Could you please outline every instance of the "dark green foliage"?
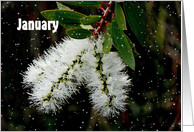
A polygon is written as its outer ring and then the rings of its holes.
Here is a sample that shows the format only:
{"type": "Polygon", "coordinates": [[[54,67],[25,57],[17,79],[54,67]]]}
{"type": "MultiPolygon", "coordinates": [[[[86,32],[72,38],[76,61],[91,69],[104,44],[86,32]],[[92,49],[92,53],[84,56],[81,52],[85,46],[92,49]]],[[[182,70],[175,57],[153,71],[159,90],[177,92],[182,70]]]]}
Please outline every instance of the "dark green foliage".
{"type": "Polygon", "coordinates": [[[112,24],[112,33],[113,43],[116,48],[117,49],[120,56],[123,60],[131,69],[135,70],[135,61],[132,50],[130,46],[129,42],[124,33],[123,30],[120,29],[115,19],[113,17],[112,24]]]}
{"type": "Polygon", "coordinates": [[[102,16],[98,15],[89,15],[91,16],[87,16],[80,19],[81,23],[85,25],[89,25],[99,21],[100,19],[101,21],[102,16]]]}
{"type": "Polygon", "coordinates": [[[146,21],[145,16],[143,11],[141,11],[141,8],[137,8],[139,7],[133,5],[130,1],[124,1],[123,5],[125,14],[129,25],[130,25],[130,27],[134,33],[136,37],[142,46],[145,46],[146,42],[147,34],[146,25],[146,21]]]}
{"type": "MultiPolygon", "coordinates": [[[[135,63],[134,56],[138,56],[139,54],[136,50],[129,37],[124,34],[123,30],[127,30],[127,28],[125,16],[126,16],[128,23],[141,45],[145,46],[147,35],[146,26],[146,22],[144,14],[145,13],[140,10],[142,9],[135,6],[130,2],[125,2],[127,1],[123,2],[124,12],[123,11],[122,7],[120,6],[120,2],[115,2],[115,6],[114,8],[115,14],[114,21],[115,19],[114,25],[111,25],[111,23],[106,24],[108,34],[105,34],[104,40],[105,40],[104,46],[103,49],[105,53],[109,53],[112,46],[112,44],[110,44],[113,40],[115,48],[117,49],[120,56],[124,61],[131,69],[135,70],[135,63]]],[[[42,11],[41,14],[46,18],[50,20],[58,20],[61,25],[67,29],[69,29],[65,32],[71,37],[77,39],[83,39],[91,36],[92,34],[88,29],[94,28],[90,25],[98,22],[102,19],[106,19],[103,15],[103,17],[99,15],[93,15],[87,16],[81,13],[73,11],[68,7],[62,4],[57,2],[57,7],[58,6],[59,10],[52,10],[42,11]]],[[[66,1],[65,3],[72,5],[81,6],[90,6],[101,7],[102,2],[98,1],[66,1]]]]}
{"type": "Polygon", "coordinates": [[[115,17],[116,15],[115,20],[117,21],[119,28],[123,30],[127,30],[125,17],[124,14],[124,13],[119,3],[116,2],[115,5],[115,17]]]}
{"type": "Polygon", "coordinates": [[[78,39],[83,39],[87,38],[92,35],[92,34],[93,33],[88,30],[79,28],[75,28],[73,29],[69,29],[66,31],[67,35],[71,37],[71,38],[78,39]]]}
{"type": "Polygon", "coordinates": [[[46,18],[49,20],[59,21],[60,24],[80,24],[81,22],[80,23],[80,18],[84,17],[87,15],[73,11],[60,9],[58,10],[50,10],[42,11],[41,14],[46,18]]]}

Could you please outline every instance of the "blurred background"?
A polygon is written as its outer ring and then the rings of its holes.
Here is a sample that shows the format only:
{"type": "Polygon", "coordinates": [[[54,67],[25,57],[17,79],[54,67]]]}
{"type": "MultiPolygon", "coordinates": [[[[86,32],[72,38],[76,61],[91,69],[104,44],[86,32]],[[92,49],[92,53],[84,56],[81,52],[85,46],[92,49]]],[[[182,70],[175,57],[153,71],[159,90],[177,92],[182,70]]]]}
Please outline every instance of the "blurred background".
{"type": "MultiPolygon", "coordinates": [[[[54,114],[47,114],[39,112],[34,108],[29,107],[28,92],[30,88],[24,88],[21,83],[22,81],[22,73],[27,70],[28,65],[48,48],[61,40],[66,34],[65,29],[60,25],[56,33],[52,33],[52,30],[48,31],[21,31],[17,31],[18,22],[18,18],[25,20],[45,20],[39,12],[50,9],[57,9],[56,2],[10,2],[2,1],[1,4],[1,130],[11,131],[20,130],[20,131],[37,130],[41,131],[48,130],[105,130],[115,130],[120,131],[124,130],[139,131],[145,130],[154,131],[166,131],[170,130],[181,131],[181,1],[163,2],[158,1],[150,2],[133,2],[133,4],[138,6],[144,10],[146,15],[148,36],[146,46],[142,47],[129,27],[125,32],[133,42],[140,56],[135,57],[136,67],[135,72],[128,68],[128,73],[134,84],[130,87],[128,106],[128,110],[120,115],[109,120],[96,114],[88,100],[88,94],[83,87],[79,94],[75,95],[73,99],[69,100],[70,104],[64,106],[60,113],[54,114]]],[[[91,14],[101,14],[101,10],[94,7],[87,7],[73,6],[66,4],[70,8],[88,15],[91,14]]]]}

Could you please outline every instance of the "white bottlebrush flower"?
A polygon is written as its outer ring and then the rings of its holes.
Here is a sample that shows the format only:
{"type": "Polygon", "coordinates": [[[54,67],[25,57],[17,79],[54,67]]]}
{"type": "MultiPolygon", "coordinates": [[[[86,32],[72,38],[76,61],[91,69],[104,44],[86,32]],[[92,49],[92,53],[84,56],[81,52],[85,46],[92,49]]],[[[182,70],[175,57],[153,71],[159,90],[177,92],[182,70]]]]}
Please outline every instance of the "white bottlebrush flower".
{"type": "Polygon", "coordinates": [[[91,69],[95,69],[96,70],[91,70],[88,74],[88,84],[87,86],[91,94],[90,96],[92,104],[95,106],[93,107],[99,114],[108,118],[114,117],[120,113],[120,111],[125,111],[126,102],[128,97],[127,95],[128,91],[127,88],[130,84],[130,82],[129,78],[126,74],[122,72],[126,66],[122,60],[116,52],[111,52],[108,54],[104,54],[103,51],[103,40],[101,41],[99,40],[94,48],[95,53],[94,51],[92,53],[94,57],[95,55],[96,59],[95,61],[96,65],[92,64],[92,65],[88,64],[88,68],[91,67],[91,69]]]}
{"type": "Polygon", "coordinates": [[[33,60],[33,63],[29,65],[28,70],[24,73],[23,78],[24,78],[23,83],[28,86],[32,87],[32,91],[30,94],[30,98],[32,106],[36,106],[38,110],[43,111],[47,113],[51,112],[55,112],[59,109],[61,109],[61,105],[67,102],[68,99],[71,98],[71,95],[79,91],[79,86],[83,82],[83,78],[84,73],[82,73],[81,66],[82,63],[81,58],[85,51],[85,49],[91,46],[91,43],[87,39],[83,40],[75,40],[67,38],[55,46],[57,47],[52,47],[45,51],[43,55],[35,60],[33,60]]]}
{"type": "Polygon", "coordinates": [[[85,83],[90,94],[91,101],[96,111],[103,116],[110,118],[120,113],[120,111],[125,111],[125,107],[127,98],[128,98],[127,93],[128,92],[127,88],[130,83],[129,77],[123,72],[126,66],[122,60],[116,52],[111,52],[108,54],[103,54],[103,44],[104,40],[101,38],[104,36],[99,36],[99,38],[97,39],[92,38],[80,40],[71,39],[67,38],[62,42],[51,47],[40,57],[33,61],[33,63],[29,65],[28,70],[23,74],[24,79],[23,83],[28,86],[32,87],[32,91],[30,94],[30,98],[32,106],[36,106],[39,111],[43,111],[47,113],[51,112],[55,112],[60,109],[61,109],[63,104],[67,102],[69,98],[71,98],[72,94],[79,91],[79,86],[85,83]]]}

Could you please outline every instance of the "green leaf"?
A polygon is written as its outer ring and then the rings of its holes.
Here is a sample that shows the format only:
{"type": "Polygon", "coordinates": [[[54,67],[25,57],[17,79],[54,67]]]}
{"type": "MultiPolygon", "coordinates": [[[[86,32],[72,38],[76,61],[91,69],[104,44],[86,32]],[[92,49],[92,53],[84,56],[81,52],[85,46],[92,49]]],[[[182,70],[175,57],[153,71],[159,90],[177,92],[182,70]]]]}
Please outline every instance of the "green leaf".
{"type": "Polygon", "coordinates": [[[124,13],[119,3],[116,2],[115,5],[115,20],[116,20],[118,25],[120,29],[125,30],[127,30],[125,17],[124,14],[124,13]]]}
{"type": "Polygon", "coordinates": [[[71,37],[71,38],[78,39],[84,39],[90,37],[92,34],[92,32],[88,30],[79,28],[75,28],[73,29],[67,29],[66,31],[67,35],[71,37]]]}
{"type": "Polygon", "coordinates": [[[70,8],[58,2],[56,2],[57,5],[59,9],[68,10],[72,10],[70,8]]]}
{"type": "Polygon", "coordinates": [[[104,41],[103,48],[103,52],[107,54],[110,52],[112,45],[113,41],[112,43],[112,39],[109,33],[105,33],[104,36],[104,41]]]}
{"type": "MultiPolygon", "coordinates": [[[[63,27],[67,29],[76,28],[80,28],[82,27],[78,24],[66,24],[60,23],[63,27]]],[[[72,11],[70,8],[58,2],[56,2],[57,5],[59,9],[64,10],[68,10],[72,11]]]]}
{"type": "Polygon", "coordinates": [[[101,3],[103,2],[99,1],[64,1],[64,2],[72,5],[81,6],[92,6],[100,8],[101,7],[101,3]]]}
{"type": "Polygon", "coordinates": [[[86,25],[80,24],[80,26],[84,29],[91,29],[94,28],[90,25],[86,25]]]}
{"type": "Polygon", "coordinates": [[[132,48],[133,53],[135,57],[139,55],[140,55],[136,50],[136,49],[132,42],[127,36],[125,33],[126,38],[127,38],[131,48],[132,48]]]}
{"type": "MultiPolygon", "coordinates": [[[[85,25],[81,24],[77,24],[80,23],[80,20],[77,19],[77,23],[71,23],[64,21],[60,20],[62,21],[59,21],[60,25],[61,25],[65,28],[67,29],[76,28],[90,29],[94,28],[90,25],[85,25]]],[[[43,16],[50,20],[56,18],[54,19],[58,19],[56,17],[52,18],[51,19],[52,16],[46,13],[50,13],[51,12],[46,12],[48,11],[44,12],[40,12],[44,15],[43,16]]],[[[69,8],[65,6],[60,3],[57,2],[57,4],[60,9],[60,11],[63,10],[65,10],[61,8],[69,8]]],[[[80,13],[79,16],[79,18],[82,18],[83,15],[84,17],[87,16],[80,13]]],[[[51,13],[52,14],[53,14],[55,13],[53,12],[57,10],[53,10],[51,13]]],[[[69,10],[71,11],[70,7],[69,10]]],[[[67,11],[66,9],[65,11],[67,11]]]]}
{"type": "Polygon", "coordinates": [[[89,15],[91,16],[87,16],[80,19],[81,23],[85,25],[89,25],[99,21],[100,19],[101,21],[102,16],[98,15],[89,15]]]}
{"type": "Polygon", "coordinates": [[[111,36],[112,32],[112,23],[109,23],[105,26],[107,27],[107,31],[111,36]]]}
{"type": "Polygon", "coordinates": [[[130,1],[124,1],[123,5],[125,14],[128,22],[130,26],[136,37],[142,46],[146,46],[145,45],[147,37],[146,23],[146,19],[144,13],[142,12],[141,11],[138,7],[133,5],[130,1]]]}
{"type": "Polygon", "coordinates": [[[59,21],[60,24],[80,24],[80,20],[81,18],[86,16],[86,15],[73,11],[68,10],[64,10],[58,9],[60,10],[50,10],[42,11],[41,14],[46,18],[50,20],[59,21]]]}
{"type": "Polygon", "coordinates": [[[113,43],[116,49],[117,49],[120,56],[123,60],[131,69],[135,70],[135,61],[133,53],[128,40],[125,35],[125,34],[122,29],[120,29],[115,19],[116,18],[113,18],[112,23],[112,33],[113,43]]]}

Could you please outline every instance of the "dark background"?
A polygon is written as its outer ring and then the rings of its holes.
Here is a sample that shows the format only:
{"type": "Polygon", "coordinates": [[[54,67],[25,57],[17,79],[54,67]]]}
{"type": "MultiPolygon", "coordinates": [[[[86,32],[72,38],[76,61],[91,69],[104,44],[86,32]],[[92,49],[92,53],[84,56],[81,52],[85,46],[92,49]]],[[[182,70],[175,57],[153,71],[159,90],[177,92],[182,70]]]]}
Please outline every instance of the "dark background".
{"type": "MultiPolygon", "coordinates": [[[[60,113],[54,114],[47,114],[39,112],[34,108],[29,108],[28,92],[30,88],[24,88],[21,83],[22,81],[22,73],[27,70],[28,65],[35,58],[43,53],[43,51],[66,36],[64,27],[60,26],[55,34],[50,31],[17,31],[18,18],[22,18],[22,20],[45,20],[39,12],[50,9],[57,9],[56,2],[13,2],[1,2],[1,130],[26,130],[86,130],[151,130],[160,130],[166,131],[168,130],[181,131],[181,14],[181,2],[132,2],[136,5],[141,7],[145,12],[147,23],[147,28],[148,34],[146,46],[142,47],[138,42],[128,26],[128,31],[125,32],[135,45],[140,55],[135,58],[136,64],[136,71],[128,69],[128,73],[133,83],[130,89],[128,111],[124,112],[119,116],[109,120],[100,116],[94,112],[88,100],[88,93],[83,89],[73,99],[69,100],[70,104],[64,106],[60,113]]],[[[69,6],[80,12],[87,14],[101,14],[100,10],[94,7],[69,6]]]]}

